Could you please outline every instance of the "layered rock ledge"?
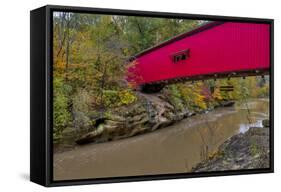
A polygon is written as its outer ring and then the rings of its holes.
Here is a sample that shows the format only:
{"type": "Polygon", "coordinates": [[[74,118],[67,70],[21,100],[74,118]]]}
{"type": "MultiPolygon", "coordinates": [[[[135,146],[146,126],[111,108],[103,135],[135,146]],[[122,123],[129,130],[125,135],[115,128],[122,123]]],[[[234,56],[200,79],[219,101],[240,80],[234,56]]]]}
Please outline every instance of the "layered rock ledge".
{"type": "Polygon", "coordinates": [[[144,133],[154,131],[161,128],[166,127],[175,123],[183,119],[198,113],[202,113],[208,110],[211,110],[216,107],[223,106],[231,106],[235,103],[232,101],[226,101],[219,103],[215,106],[206,110],[196,110],[192,111],[185,109],[180,111],[176,109],[170,101],[164,95],[160,93],[156,94],[146,94],[138,93],[139,101],[133,105],[122,108],[122,107],[98,117],[93,118],[93,121],[95,121],[95,125],[91,130],[84,134],[82,134],[74,141],[78,144],[84,144],[92,142],[102,142],[120,139],[125,138],[144,133]]]}
{"type": "Polygon", "coordinates": [[[229,139],[221,145],[216,153],[212,155],[206,160],[200,163],[192,169],[192,172],[204,172],[213,171],[236,170],[249,169],[270,168],[270,153],[269,120],[263,120],[263,128],[257,127],[252,127],[246,132],[235,135],[229,139]]]}

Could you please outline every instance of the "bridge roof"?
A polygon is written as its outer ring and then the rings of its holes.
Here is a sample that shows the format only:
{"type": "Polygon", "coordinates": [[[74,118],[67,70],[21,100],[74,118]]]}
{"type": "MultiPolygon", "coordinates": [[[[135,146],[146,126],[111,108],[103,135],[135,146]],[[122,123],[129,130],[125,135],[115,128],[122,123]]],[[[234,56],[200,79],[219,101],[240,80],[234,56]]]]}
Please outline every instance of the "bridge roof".
{"type": "Polygon", "coordinates": [[[225,22],[215,21],[210,21],[190,31],[185,32],[175,36],[161,43],[144,50],[131,57],[130,58],[129,60],[131,61],[141,56],[149,53],[155,50],[165,46],[172,43],[180,40],[186,37],[191,36],[193,35],[201,32],[207,30],[224,23],[225,22]]]}

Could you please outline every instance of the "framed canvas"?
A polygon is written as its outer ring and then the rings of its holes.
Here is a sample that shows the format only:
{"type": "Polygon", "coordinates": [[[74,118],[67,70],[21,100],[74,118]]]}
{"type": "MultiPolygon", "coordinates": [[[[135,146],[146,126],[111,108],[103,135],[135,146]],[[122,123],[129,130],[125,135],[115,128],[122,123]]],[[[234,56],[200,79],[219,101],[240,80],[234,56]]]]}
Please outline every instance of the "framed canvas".
{"type": "Polygon", "coordinates": [[[30,43],[31,47],[31,106],[30,177],[31,181],[46,186],[53,186],[184,178],[234,175],[273,172],[273,20],[269,19],[155,12],[46,5],[31,11],[30,43]]]}

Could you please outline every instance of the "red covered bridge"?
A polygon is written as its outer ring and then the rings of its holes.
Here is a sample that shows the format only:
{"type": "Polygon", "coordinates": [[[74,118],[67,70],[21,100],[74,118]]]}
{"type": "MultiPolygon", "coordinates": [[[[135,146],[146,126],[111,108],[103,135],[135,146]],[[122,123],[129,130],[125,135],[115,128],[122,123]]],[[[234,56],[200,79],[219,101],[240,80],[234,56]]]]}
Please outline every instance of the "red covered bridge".
{"type": "Polygon", "coordinates": [[[214,78],[236,77],[240,76],[261,75],[268,74],[270,65],[270,24],[230,22],[210,22],[196,29],[179,35],[162,43],[143,51],[130,59],[131,64],[128,70],[127,80],[135,86],[147,89],[160,90],[165,84],[188,80],[198,80],[214,78]]]}

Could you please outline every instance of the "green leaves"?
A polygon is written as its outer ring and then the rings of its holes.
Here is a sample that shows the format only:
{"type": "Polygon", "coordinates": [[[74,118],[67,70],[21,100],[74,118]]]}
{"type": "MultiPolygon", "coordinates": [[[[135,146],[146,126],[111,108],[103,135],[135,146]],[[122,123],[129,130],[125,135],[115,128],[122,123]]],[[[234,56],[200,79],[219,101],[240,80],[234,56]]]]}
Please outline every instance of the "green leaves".
{"type": "Polygon", "coordinates": [[[71,90],[71,86],[64,84],[62,79],[55,78],[53,83],[54,87],[54,91],[53,110],[53,115],[54,127],[53,131],[54,135],[54,138],[59,139],[61,133],[66,126],[70,123],[71,119],[71,115],[68,107],[69,107],[69,94],[71,90]]]}

